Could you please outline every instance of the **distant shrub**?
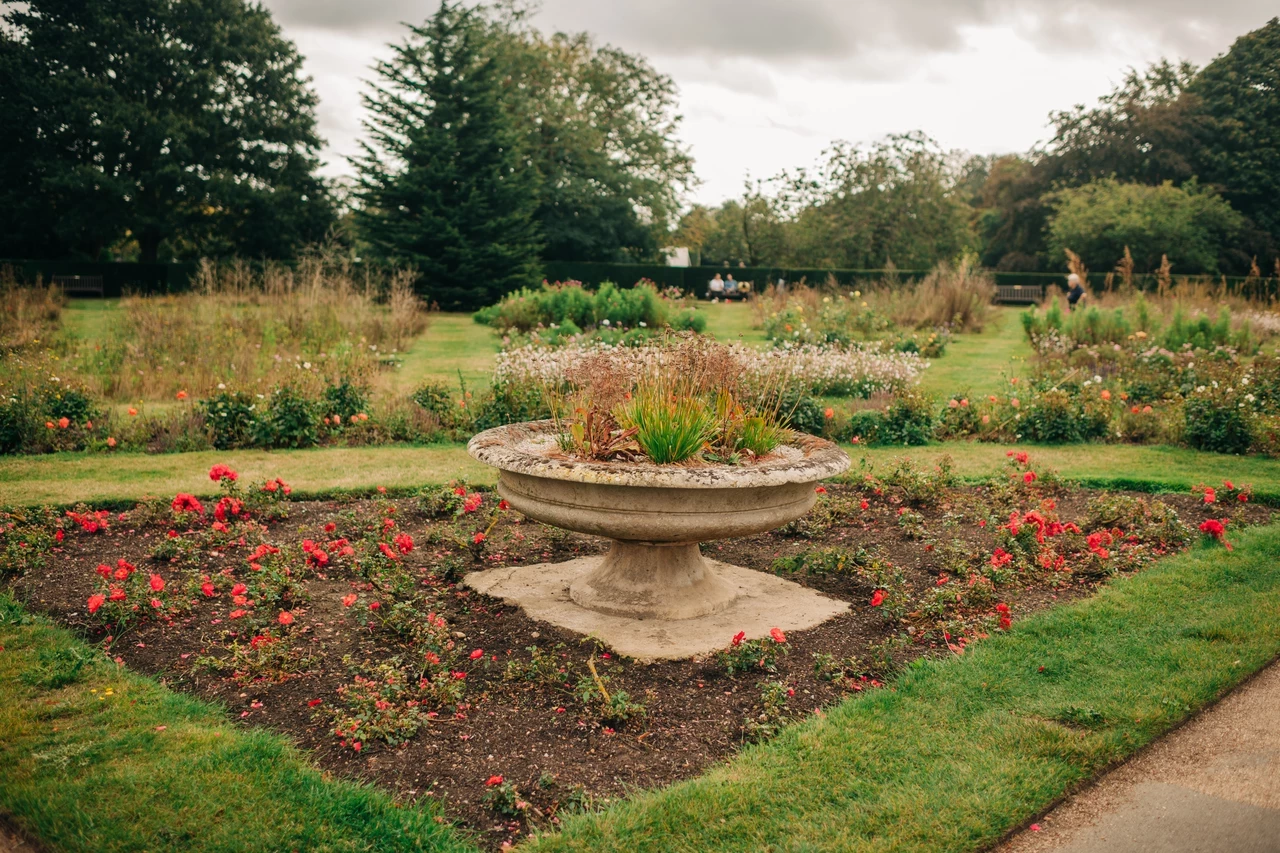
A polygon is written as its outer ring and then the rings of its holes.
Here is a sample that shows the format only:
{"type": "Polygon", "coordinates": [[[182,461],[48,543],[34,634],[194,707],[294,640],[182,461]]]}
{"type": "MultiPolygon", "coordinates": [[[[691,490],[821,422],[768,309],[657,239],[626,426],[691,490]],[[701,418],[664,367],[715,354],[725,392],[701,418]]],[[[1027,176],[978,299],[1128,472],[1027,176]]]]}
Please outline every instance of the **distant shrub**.
{"type": "Polygon", "coordinates": [[[885,412],[878,437],[880,443],[906,446],[924,445],[932,438],[934,430],[934,419],[933,404],[926,395],[914,389],[907,389],[898,394],[885,412]]]}
{"type": "Polygon", "coordinates": [[[621,288],[611,282],[603,282],[595,292],[589,291],[578,282],[545,283],[538,289],[522,289],[507,296],[495,305],[483,308],[473,314],[474,321],[508,333],[528,333],[537,329],[540,342],[556,344],[560,338],[579,334],[587,329],[647,329],[649,334],[668,326],[680,330],[704,331],[706,320],[700,313],[660,294],[651,282],[642,281],[630,288],[621,288]]]}
{"type": "Polygon", "coordinates": [[[318,440],[318,415],[316,403],[291,386],[283,386],[272,393],[268,399],[266,410],[256,421],[255,442],[264,447],[282,447],[301,448],[315,445],[318,440]]]}
{"type": "Polygon", "coordinates": [[[254,396],[244,392],[222,391],[197,404],[198,409],[203,412],[214,449],[229,449],[249,446],[254,442],[255,434],[257,405],[254,396]]]}

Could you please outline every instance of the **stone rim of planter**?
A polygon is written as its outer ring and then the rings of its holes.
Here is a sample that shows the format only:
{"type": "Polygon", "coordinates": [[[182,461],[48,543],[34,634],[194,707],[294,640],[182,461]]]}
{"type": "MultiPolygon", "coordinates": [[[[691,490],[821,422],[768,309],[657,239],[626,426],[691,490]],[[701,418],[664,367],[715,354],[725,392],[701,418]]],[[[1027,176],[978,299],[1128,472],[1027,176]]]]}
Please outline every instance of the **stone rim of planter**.
{"type": "Polygon", "coordinates": [[[554,442],[555,425],[550,419],[495,427],[475,435],[466,446],[471,456],[500,470],[559,480],[656,488],[742,488],[818,481],[843,473],[850,465],[847,455],[831,442],[811,435],[796,433],[793,441],[783,446],[779,457],[744,465],[708,464],[694,465],[588,461],[549,457],[534,453],[528,442],[554,442]]]}

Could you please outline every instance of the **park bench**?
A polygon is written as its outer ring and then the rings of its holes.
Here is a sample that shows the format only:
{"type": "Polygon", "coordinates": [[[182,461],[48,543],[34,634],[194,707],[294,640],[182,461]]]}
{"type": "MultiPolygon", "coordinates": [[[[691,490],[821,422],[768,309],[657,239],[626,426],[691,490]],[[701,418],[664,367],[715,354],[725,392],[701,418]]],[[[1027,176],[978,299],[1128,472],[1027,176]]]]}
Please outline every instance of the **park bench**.
{"type": "Polygon", "coordinates": [[[53,275],[52,280],[53,284],[61,288],[64,294],[69,297],[74,296],[82,297],[93,296],[100,298],[105,297],[103,277],[99,275],[53,275]]]}
{"type": "Polygon", "coordinates": [[[996,302],[1010,304],[1036,304],[1043,300],[1045,293],[1045,285],[997,285],[996,302]]]}

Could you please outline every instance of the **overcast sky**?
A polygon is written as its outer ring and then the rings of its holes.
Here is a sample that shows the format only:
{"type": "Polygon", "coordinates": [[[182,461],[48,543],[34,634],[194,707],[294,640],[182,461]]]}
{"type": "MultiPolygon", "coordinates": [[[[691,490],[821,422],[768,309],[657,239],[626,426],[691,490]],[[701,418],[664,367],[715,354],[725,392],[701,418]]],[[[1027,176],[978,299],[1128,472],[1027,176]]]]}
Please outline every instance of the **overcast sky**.
{"type": "MultiPolygon", "coordinates": [[[[1048,112],[1094,101],[1121,79],[1126,69],[1166,56],[1204,63],[1227,49],[1236,37],[1263,24],[1278,11],[1272,0],[929,0],[544,0],[534,22],[546,31],[590,31],[600,40],[643,55],[679,86],[682,140],[692,150],[700,182],[691,199],[712,204],[740,193],[745,177],[767,178],[788,167],[812,164],[832,139],[867,142],[893,132],[921,129],[947,147],[982,153],[1024,151],[1047,136],[1048,112]]],[[[263,0],[304,56],[320,98],[319,127],[327,143],[325,173],[335,175],[350,173],[343,155],[351,154],[361,133],[359,95],[374,58],[387,55],[386,43],[402,38],[400,21],[422,22],[439,5],[431,0],[263,0]]]]}

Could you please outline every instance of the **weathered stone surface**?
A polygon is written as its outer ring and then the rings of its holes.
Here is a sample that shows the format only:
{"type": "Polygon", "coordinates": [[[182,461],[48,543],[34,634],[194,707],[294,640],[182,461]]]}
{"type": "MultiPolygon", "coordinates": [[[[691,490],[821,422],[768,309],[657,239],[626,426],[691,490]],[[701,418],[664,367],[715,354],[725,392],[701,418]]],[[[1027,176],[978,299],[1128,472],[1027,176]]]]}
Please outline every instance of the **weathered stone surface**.
{"type": "MultiPolygon", "coordinates": [[[[474,436],[467,449],[476,458],[500,469],[498,492],[517,511],[546,524],[615,541],[606,557],[511,569],[508,582],[467,578],[470,585],[523,606],[530,615],[571,629],[597,633],[606,629],[629,646],[618,651],[638,657],[670,657],[669,650],[723,645],[713,631],[725,628],[721,615],[742,623],[729,632],[786,627],[767,613],[778,601],[750,602],[753,595],[784,596],[789,627],[812,627],[844,606],[778,578],[703,559],[697,543],[764,532],[802,516],[816,502],[815,483],[847,470],[849,458],[831,442],[803,434],[768,457],[747,465],[658,465],[647,463],[575,461],[559,454],[551,421],[502,426],[474,436]],[[639,641],[645,636],[656,638],[651,649],[639,641]]],[[[481,573],[487,579],[498,570],[481,573]]]]}
{"type": "Polygon", "coordinates": [[[530,617],[597,638],[618,653],[643,661],[684,659],[724,649],[736,633],[743,630],[749,640],[766,637],[774,626],[786,631],[808,629],[848,610],[847,604],[772,575],[706,559],[715,576],[735,592],[728,606],[716,612],[691,619],[642,619],[606,614],[575,603],[569,590],[599,567],[603,557],[587,557],[560,563],[491,569],[470,573],[462,583],[473,589],[521,607],[530,617]]]}

